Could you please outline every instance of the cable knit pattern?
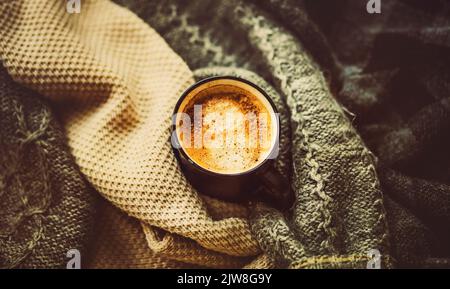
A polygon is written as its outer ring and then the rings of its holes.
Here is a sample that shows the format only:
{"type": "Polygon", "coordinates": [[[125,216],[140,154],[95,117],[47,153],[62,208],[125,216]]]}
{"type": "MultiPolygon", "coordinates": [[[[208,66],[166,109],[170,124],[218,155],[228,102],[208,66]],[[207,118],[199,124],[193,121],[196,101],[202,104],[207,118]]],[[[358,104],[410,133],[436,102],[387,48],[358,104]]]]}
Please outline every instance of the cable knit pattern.
{"type": "Polygon", "coordinates": [[[0,268],[65,268],[67,261],[66,255],[69,250],[76,249],[83,255],[87,254],[86,247],[93,229],[95,197],[94,193],[81,174],[70,152],[62,129],[45,101],[41,100],[39,95],[15,83],[1,65],[0,70],[0,238],[0,268]]]}

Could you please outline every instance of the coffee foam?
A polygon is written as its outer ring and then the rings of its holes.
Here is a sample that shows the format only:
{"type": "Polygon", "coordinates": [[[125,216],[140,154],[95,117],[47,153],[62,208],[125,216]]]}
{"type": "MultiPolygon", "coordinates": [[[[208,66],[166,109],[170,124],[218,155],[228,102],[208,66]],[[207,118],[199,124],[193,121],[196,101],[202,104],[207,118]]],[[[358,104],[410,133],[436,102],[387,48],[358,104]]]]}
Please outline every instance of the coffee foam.
{"type": "MultiPolygon", "coordinates": [[[[183,148],[189,157],[200,166],[208,170],[219,173],[228,174],[245,172],[255,167],[265,160],[270,152],[275,135],[271,128],[273,111],[266,100],[266,104],[259,98],[247,90],[231,85],[217,85],[198,91],[193,95],[187,97],[180,107],[180,111],[187,114],[191,120],[191,139],[184,137],[183,133],[178,134],[183,148]],[[195,136],[199,136],[202,141],[200,145],[195,143],[195,136]],[[197,122],[195,113],[200,104],[202,113],[197,115],[197,122]]],[[[177,128],[183,124],[177,122],[177,128]]]]}

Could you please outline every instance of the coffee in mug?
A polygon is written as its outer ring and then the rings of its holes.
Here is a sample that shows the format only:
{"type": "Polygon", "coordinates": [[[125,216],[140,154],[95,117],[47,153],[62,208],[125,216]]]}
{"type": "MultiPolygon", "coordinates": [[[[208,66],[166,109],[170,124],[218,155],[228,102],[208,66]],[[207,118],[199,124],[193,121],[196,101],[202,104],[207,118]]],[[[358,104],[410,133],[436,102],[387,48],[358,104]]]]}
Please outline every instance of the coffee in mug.
{"type": "Polygon", "coordinates": [[[176,132],[182,148],[194,163],[205,169],[220,174],[233,174],[242,173],[254,169],[268,158],[276,142],[277,132],[277,121],[275,112],[266,97],[260,92],[248,84],[232,79],[217,79],[209,82],[205,85],[194,89],[182,100],[177,113],[176,132]]]}
{"type": "Polygon", "coordinates": [[[289,183],[273,168],[274,160],[278,155],[279,134],[280,128],[278,114],[273,102],[263,90],[251,82],[240,78],[229,76],[222,76],[205,79],[191,86],[181,97],[175,107],[172,125],[172,135],[171,139],[174,152],[186,177],[196,189],[205,194],[232,201],[247,200],[255,197],[255,192],[265,192],[259,188],[264,187],[271,193],[266,195],[286,195],[290,190],[289,183]]]}

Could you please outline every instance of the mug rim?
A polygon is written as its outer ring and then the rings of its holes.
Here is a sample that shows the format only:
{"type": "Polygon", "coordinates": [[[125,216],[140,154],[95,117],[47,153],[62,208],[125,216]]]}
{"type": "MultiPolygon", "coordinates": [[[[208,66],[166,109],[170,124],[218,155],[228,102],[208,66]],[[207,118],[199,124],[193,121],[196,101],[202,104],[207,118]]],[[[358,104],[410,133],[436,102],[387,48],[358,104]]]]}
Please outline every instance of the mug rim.
{"type": "MultiPolygon", "coordinates": [[[[276,137],[275,144],[269,152],[268,156],[272,155],[276,149],[277,145],[279,145],[280,125],[280,121],[278,115],[278,111],[273,101],[270,97],[264,90],[254,83],[246,79],[239,77],[228,75],[221,76],[211,76],[194,83],[183,92],[175,105],[172,117],[178,113],[178,110],[184,100],[189,94],[193,90],[202,85],[209,82],[218,80],[227,79],[239,81],[251,86],[260,92],[266,99],[269,103],[276,117],[276,137]]],[[[183,148],[176,132],[176,122],[172,123],[171,136],[171,145],[174,152],[178,159],[180,153],[187,161],[197,169],[204,173],[214,176],[230,177],[247,175],[253,173],[272,160],[272,159],[268,157],[256,166],[246,171],[235,173],[221,173],[209,170],[196,163],[186,152],[183,148]],[[174,147],[172,143],[172,137],[175,136],[177,143],[181,146],[178,148],[174,147]]]]}

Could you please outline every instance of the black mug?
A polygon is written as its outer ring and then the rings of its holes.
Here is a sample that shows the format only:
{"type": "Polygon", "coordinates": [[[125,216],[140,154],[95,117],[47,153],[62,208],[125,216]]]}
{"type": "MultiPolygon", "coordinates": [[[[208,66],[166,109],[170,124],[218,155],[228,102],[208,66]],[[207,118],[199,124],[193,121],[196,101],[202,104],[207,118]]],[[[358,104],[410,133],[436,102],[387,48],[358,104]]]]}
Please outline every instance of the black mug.
{"type": "MultiPolygon", "coordinates": [[[[289,181],[280,174],[274,167],[275,161],[278,155],[278,149],[280,129],[280,124],[277,110],[272,100],[260,87],[247,80],[232,76],[219,76],[204,79],[191,86],[182,94],[175,107],[172,122],[171,141],[174,153],[184,174],[193,187],[203,194],[228,201],[241,202],[258,200],[263,201],[274,207],[285,208],[290,205],[293,197],[289,181]],[[270,146],[263,157],[252,167],[239,171],[225,172],[215,171],[196,161],[183,145],[182,135],[180,126],[183,122],[181,115],[190,102],[195,102],[197,97],[216,99],[228,94],[251,97],[265,108],[270,116],[270,125],[269,129],[271,133],[270,146]]],[[[204,122],[202,117],[200,122],[204,122]]]]}

